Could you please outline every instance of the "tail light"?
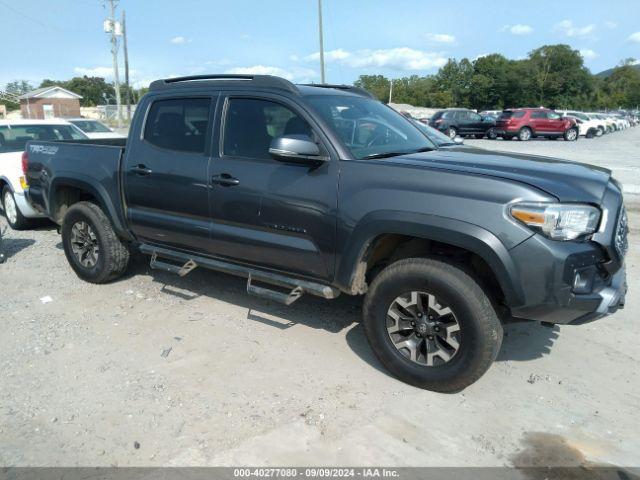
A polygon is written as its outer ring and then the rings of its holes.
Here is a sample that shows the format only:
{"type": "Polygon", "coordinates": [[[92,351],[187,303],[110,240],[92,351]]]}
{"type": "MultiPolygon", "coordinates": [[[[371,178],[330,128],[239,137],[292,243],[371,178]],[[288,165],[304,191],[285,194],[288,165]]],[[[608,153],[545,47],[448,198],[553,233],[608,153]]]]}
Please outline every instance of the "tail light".
{"type": "Polygon", "coordinates": [[[443,119],[437,119],[436,121],[435,119],[435,124],[439,124],[443,122],[443,119]]]}
{"type": "Polygon", "coordinates": [[[29,161],[28,157],[28,153],[26,151],[22,153],[22,158],[21,162],[23,174],[26,176],[27,175],[28,165],[28,161],[29,161]]]}

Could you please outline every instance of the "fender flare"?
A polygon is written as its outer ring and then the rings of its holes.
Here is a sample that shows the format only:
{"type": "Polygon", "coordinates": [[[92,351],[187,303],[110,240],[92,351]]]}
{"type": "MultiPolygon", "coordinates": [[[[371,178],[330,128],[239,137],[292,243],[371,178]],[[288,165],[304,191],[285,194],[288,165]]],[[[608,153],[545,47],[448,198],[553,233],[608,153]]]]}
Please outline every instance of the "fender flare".
{"type": "Polygon", "coordinates": [[[123,238],[130,240],[134,238],[127,229],[119,213],[117,208],[113,203],[109,194],[104,187],[104,186],[88,177],[75,173],[74,176],[58,176],[54,178],[48,188],[47,210],[51,218],[58,207],[56,199],[56,193],[60,187],[71,187],[76,188],[92,195],[110,220],[116,233],[123,238]]]}
{"type": "Polygon", "coordinates": [[[365,258],[367,251],[379,236],[387,234],[398,234],[446,243],[465,249],[476,254],[486,262],[493,272],[505,296],[506,303],[510,306],[523,305],[525,297],[519,282],[517,269],[507,248],[494,234],[477,225],[462,221],[434,215],[408,212],[383,210],[369,213],[362,218],[352,232],[340,259],[336,275],[336,283],[343,291],[352,292],[361,261],[365,258]]]}

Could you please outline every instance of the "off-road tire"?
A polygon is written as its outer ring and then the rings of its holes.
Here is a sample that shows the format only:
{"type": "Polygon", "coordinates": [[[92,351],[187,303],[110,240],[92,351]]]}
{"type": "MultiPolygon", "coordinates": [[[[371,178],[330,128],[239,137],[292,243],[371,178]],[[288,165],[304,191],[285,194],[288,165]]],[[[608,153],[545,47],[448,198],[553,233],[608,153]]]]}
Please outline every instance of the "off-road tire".
{"type": "Polygon", "coordinates": [[[470,274],[460,267],[439,259],[427,258],[410,258],[398,261],[385,268],[373,281],[364,301],[363,318],[364,329],[369,342],[377,357],[390,372],[402,381],[424,389],[445,393],[458,392],[478,380],[488,369],[498,355],[503,336],[502,325],[488,296],[470,274]],[[387,312],[391,304],[398,296],[411,291],[428,292],[444,300],[455,314],[460,326],[460,349],[448,362],[435,366],[421,365],[404,356],[394,345],[387,331],[387,312]]]}
{"type": "Polygon", "coordinates": [[[15,201],[15,197],[13,193],[9,187],[5,185],[5,187],[1,193],[1,199],[3,211],[8,224],[14,230],[25,230],[30,228],[33,224],[31,220],[23,215],[15,201]],[[7,213],[6,205],[5,204],[7,196],[10,196],[15,208],[15,221],[12,221],[7,213]]]}
{"type": "Polygon", "coordinates": [[[119,277],[126,271],[130,256],[129,250],[116,235],[110,221],[99,206],[93,203],[83,201],[72,205],[67,211],[64,217],[61,230],[63,247],[68,261],[78,277],[88,282],[97,284],[106,283],[119,277]],[[72,250],[71,241],[71,233],[73,226],[78,222],[85,222],[89,224],[96,236],[99,249],[99,254],[95,266],[89,268],[82,265],[72,250]]]}

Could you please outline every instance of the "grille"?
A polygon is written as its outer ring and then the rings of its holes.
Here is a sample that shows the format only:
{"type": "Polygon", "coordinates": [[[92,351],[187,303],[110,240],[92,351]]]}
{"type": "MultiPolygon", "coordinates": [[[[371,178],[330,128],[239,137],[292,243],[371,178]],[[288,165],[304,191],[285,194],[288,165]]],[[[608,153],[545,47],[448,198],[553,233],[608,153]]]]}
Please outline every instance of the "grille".
{"type": "Polygon", "coordinates": [[[624,257],[626,255],[628,248],[628,221],[626,211],[623,205],[619,218],[614,240],[615,244],[615,248],[620,257],[624,257]]]}

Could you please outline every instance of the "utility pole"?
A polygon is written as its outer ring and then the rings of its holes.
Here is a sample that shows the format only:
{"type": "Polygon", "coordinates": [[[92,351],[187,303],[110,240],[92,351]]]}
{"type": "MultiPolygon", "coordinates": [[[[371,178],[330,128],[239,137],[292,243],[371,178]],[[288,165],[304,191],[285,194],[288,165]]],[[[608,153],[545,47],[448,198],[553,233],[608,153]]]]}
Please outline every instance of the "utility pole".
{"type": "Polygon", "coordinates": [[[125,96],[125,100],[127,108],[127,123],[131,123],[131,100],[130,95],[129,72],[128,52],[127,45],[127,35],[125,15],[125,11],[123,9],[121,21],[122,23],[123,47],[124,58],[125,76],[125,83],[126,89],[125,96]]]}
{"type": "Polygon", "coordinates": [[[324,57],[323,34],[322,11],[322,0],[318,0],[318,10],[319,32],[319,43],[320,51],[319,49],[320,59],[321,79],[321,83],[324,84],[325,82],[325,76],[324,57]]]}
{"type": "Polygon", "coordinates": [[[118,60],[117,58],[118,48],[117,30],[119,30],[115,17],[115,11],[118,0],[108,0],[110,7],[110,16],[105,27],[106,32],[111,34],[111,50],[113,59],[114,81],[116,98],[117,120],[117,126],[122,127],[121,104],[121,99],[119,79],[118,60]]]}
{"type": "Polygon", "coordinates": [[[388,103],[390,104],[392,102],[393,86],[393,79],[390,79],[390,85],[389,98],[388,103]]]}

